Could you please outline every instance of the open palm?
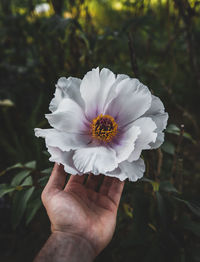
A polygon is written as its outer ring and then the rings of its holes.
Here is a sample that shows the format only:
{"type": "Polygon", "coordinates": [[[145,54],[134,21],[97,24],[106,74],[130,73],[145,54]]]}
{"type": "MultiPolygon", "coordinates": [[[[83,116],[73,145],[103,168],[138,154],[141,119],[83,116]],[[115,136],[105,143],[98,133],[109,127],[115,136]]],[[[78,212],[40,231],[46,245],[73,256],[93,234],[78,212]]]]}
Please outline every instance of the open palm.
{"type": "Polygon", "coordinates": [[[109,243],[113,235],[115,227],[117,210],[123,188],[124,183],[116,178],[104,177],[101,185],[98,191],[99,183],[102,178],[101,176],[90,175],[84,184],[85,176],[71,176],[67,184],[65,186],[66,178],[66,173],[65,173],[62,165],[55,164],[55,165],[50,178],[42,194],[42,199],[48,214],[51,221],[51,227],[53,232],[57,231],[75,235],[87,239],[93,247],[97,254],[109,243]]]}

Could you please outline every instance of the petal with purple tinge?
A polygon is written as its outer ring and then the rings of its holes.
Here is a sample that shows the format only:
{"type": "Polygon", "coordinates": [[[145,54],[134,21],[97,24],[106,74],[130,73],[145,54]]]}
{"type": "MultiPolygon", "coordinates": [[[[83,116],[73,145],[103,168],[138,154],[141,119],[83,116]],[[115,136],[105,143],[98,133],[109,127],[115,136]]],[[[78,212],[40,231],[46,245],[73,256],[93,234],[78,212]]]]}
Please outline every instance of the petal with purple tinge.
{"type": "Polygon", "coordinates": [[[152,98],[151,99],[151,94],[148,88],[141,83],[136,79],[128,79],[128,78],[123,80],[120,84],[121,86],[122,84],[121,90],[117,96],[110,102],[108,107],[105,113],[111,115],[115,119],[119,126],[119,127],[123,127],[129,124],[145,113],[150,107],[152,98]]]}
{"type": "Polygon", "coordinates": [[[115,142],[112,142],[110,146],[116,151],[116,154],[118,163],[123,162],[121,161],[127,160],[130,155],[134,150],[136,141],[138,137],[141,132],[140,127],[133,125],[132,125],[124,131],[121,132],[123,133],[119,135],[115,140],[115,142]]]}

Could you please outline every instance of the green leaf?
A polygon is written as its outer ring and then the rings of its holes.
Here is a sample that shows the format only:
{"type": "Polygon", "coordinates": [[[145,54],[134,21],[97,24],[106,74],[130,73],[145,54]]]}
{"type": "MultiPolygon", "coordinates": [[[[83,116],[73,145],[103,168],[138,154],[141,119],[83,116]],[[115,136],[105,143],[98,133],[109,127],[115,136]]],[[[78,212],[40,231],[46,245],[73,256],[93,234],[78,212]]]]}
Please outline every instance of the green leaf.
{"type": "Polygon", "coordinates": [[[41,202],[40,198],[38,198],[36,199],[29,204],[26,211],[26,225],[28,225],[34,217],[35,216],[37,212],[40,208],[42,206],[42,202],[41,202]]]}
{"type": "Polygon", "coordinates": [[[28,176],[21,185],[22,186],[32,186],[33,185],[33,181],[31,176],[28,176]]]}
{"type": "Polygon", "coordinates": [[[180,133],[180,128],[178,127],[174,124],[170,124],[166,129],[165,132],[177,135],[181,134],[180,133]]]}
{"type": "Polygon", "coordinates": [[[1,176],[8,172],[9,171],[13,169],[22,168],[23,168],[23,165],[20,163],[18,163],[14,165],[9,167],[1,172],[0,175],[1,176]]]}
{"type": "Polygon", "coordinates": [[[12,191],[16,190],[16,187],[11,186],[7,184],[0,184],[0,199],[2,197],[6,194],[10,192],[14,192],[12,191]]]}
{"type": "Polygon", "coordinates": [[[163,151],[169,154],[174,155],[175,153],[175,147],[171,142],[165,141],[161,147],[163,151]]]}
{"type": "MultiPolygon", "coordinates": [[[[178,135],[179,136],[181,132],[180,128],[178,127],[174,124],[171,124],[166,128],[165,132],[172,134],[178,135]]],[[[196,143],[196,142],[189,133],[188,133],[184,131],[183,133],[183,137],[184,137],[190,140],[194,143],[196,143]]]]}
{"type": "Polygon", "coordinates": [[[189,133],[185,132],[183,133],[183,137],[184,137],[190,140],[194,143],[196,143],[196,142],[189,133]]]}
{"type": "Polygon", "coordinates": [[[22,171],[16,175],[14,177],[11,182],[11,184],[12,186],[16,186],[20,185],[23,180],[29,175],[31,171],[29,170],[24,170],[22,171]]]}
{"type": "Polygon", "coordinates": [[[160,191],[170,192],[179,193],[177,189],[172,185],[170,181],[162,181],[160,184],[160,191]]]}
{"type": "Polygon", "coordinates": [[[48,175],[46,176],[45,176],[39,179],[38,182],[41,186],[45,186],[47,183],[49,179],[49,175],[48,175]]]}
{"type": "Polygon", "coordinates": [[[33,161],[28,162],[24,165],[26,168],[35,169],[36,167],[36,161],[35,160],[33,161]]]}
{"type": "Polygon", "coordinates": [[[16,228],[20,222],[22,217],[23,217],[25,211],[27,206],[27,204],[34,191],[35,188],[33,187],[30,188],[21,190],[21,191],[16,192],[14,198],[13,197],[12,215],[11,219],[12,221],[12,225],[15,230],[16,228]]]}
{"type": "Polygon", "coordinates": [[[42,171],[40,172],[46,174],[51,174],[51,173],[53,169],[52,167],[46,169],[42,171]]]}
{"type": "Polygon", "coordinates": [[[153,188],[153,190],[154,192],[159,191],[159,186],[161,185],[157,182],[147,178],[141,178],[140,181],[147,182],[151,184],[153,188]]]}
{"type": "Polygon", "coordinates": [[[194,204],[189,202],[189,201],[182,199],[181,199],[177,197],[172,197],[175,199],[180,202],[184,203],[194,214],[200,217],[200,207],[194,204]]]}

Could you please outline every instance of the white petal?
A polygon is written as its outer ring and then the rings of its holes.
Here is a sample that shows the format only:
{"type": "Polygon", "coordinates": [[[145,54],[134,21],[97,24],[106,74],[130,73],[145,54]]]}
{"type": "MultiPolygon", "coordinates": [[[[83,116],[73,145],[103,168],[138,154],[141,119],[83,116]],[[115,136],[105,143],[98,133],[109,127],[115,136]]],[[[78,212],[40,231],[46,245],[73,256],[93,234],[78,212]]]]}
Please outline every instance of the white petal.
{"type": "Polygon", "coordinates": [[[118,164],[117,163],[116,154],[114,150],[113,149],[101,146],[95,146],[97,147],[92,147],[84,148],[76,150],[76,151],[73,157],[74,163],[74,164],[79,171],[85,173],[91,172],[95,174],[99,174],[101,173],[105,174],[107,171],[111,171],[116,168],[118,164]]]}
{"type": "Polygon", "coordinates": [[[103,112],[103,110],[108,93],[111,87],[115,80],[115,75],[109,70],[105,68],[104,68],[99,72],[99,68],[95,69],[94,69],[86,74],[83,79],[81,83],[80,90],[82,97],[85,103],[85,113],[89,120],[91,120],[103,112]]]}
{"type": "Polygon", "coordinates": [[[165,112],[164,106],[160,99],[157,97],[153,95],[152,96],[152,103],[150,109],[143,115],[146,116],[151,117],[156,124],[157,126],[157,130],[161,131],[166,128],[168,117],[168,113],[165,112]]]}
{"type": "Polygon", "coordinates": [[[125,161],[119,164],[119,166],[122,172],[125,173],[126,177],[131,181],[136,181],[140,178],[143,177],[145,170],[145,165],[143,159],[139,158],[137,161],[131,162],[125,161]]]}
{"type": "Polygon", "coordinates": [[[141,83],[136,79],[129,79],[127,78],[122,81],[119,85],[121,86],[120,89],[121,90],[118,94],[110,103],[106,111],[106,114],[108,114],[114,117],[120,127],[122,127],[130,123],[135,120],[146,112],[150,107],[152,98],[151,99],[151,94],[148,88],[141,83]]]}
{"type": "Polygon", "coordinates": [[[35,128],[35,134],[37,137],[41,137],[45,138],[46,145],[49,146],[53,147],[57,147],[63,151],[68,151],[70,150],[79,148],[84,147],[89,143],[91,139],[90,136],[86,135],[69,133],[63,132],[53,129],[45,129],[35,128]]]}
{"type": "Polygon", "coordinates": [[[164,138],[165,134],[163,132],[159,132],[158,134],[157,132],[157,137],[155,142],[154,143],[150,143],[151,150],[152,149],[156,149],[160,147],[163,143],[164,142],[164,138]]]}
{"type": "Polygon", "coordinates": [[[122,74],[118,74],[115,81],[111,87],[107,96],[104,107],[104,112],[102,113],[105,113],[110,103],[118,94],[124,86],[124,83],[126,83],[125,79],[131,79],[126,75],[122,74]]]}
{"type": "Polygon", "coordinates": [[[108,172],[105,174],[106,176],[115,177],[119,179],[120,181],[124,181],[127,177],[126,173],[122,171],[118,166],[116,169],[110,172],[108,172]]]}
{"type": "Polygon", "coordinates": [[[168,113],[165,112],[164,106],[160,99],[157,97],[152,95],[152,103],[150,109],[143,115],[145,116],[153,118],[151,119],[156,123],[157,129],[154,131],[158,133],[155,143],[151,143],[151,148],[158,148],[164,141],[164,135],[162,131],[166,128],[167,123],[168,119],[168,113]]]}
{"type": "Polygon", "coordinates": [[[64,167],[65,172],[75,175],[80,173],[76,168],[74,165],[72,158],[74,153],[74,151],[64,152],[60,150],[60,149],[56,147],[52,147],[48,146],[47,148],[49,153],[50,153],[51,157],[48,159],[52,162],[55,162],[63,165],[64,167]]]}
{"type": "Polygon", "coordinates": [[[70,78],[61,77],[58,81],[56,85],[56,90],[54,96],[54,97],[50,103],[49,109],[52,113],[53,112],[56,110],[57,110],[59,104],[62,100],[64,98],[70,98],[76,102],[83,108],[84,108],[84,102],[81,96],[80,91],[80,86],[81,80],[77,78],[69,77],[70,78]]]}
{"type": "Polygon", "coordinates": [[[118,137],[116,142],[111,143],[111,146],[116,152],[117,159],[118,163],[123,162],[121,161],[127,160],[130,155],[134,149],[136,140],[141,132],[140,127],[132,125],[132,126],[125,131],[118,137]]]}
{"type": "Polygon", "coordinates": [[[64,98],[60,103],[57,109],[57,110],[50,114],[46,114],[45,116],[48,120],[49,124],[56,129],[62,131],[83,134],[87,131],[90,124],[86,118],[82,109],[76,102],[71,99],[67,98],[64,98]]]}
{"type": "Polygon", "coordinates": [[[141,158],[136,161],[132,162],[124,161],[123,162],[119,164],[119,167],[112,171],[106,173],[106,176],[115,177],[123,181],[128,178],[131,181],[136,181],[140,178],[144,176],[143,175],[145,171],[145,165],[143,159],[142,160],[141,158]]]}
{"type": "Polygon", "coordinates": [[[153,132],[157,129],[156,125],[152,119],[148,117],[143,117],[137,120],[132,123],[136,126],[139,126],[141,130],[141,133],[136,141],[134,150],[129,157],[128,160],[129,161],[131,162],[136,160],[140,157],[142,150],[149,149],[151,148],[149,144],[152,142],[154,143],[156,141],[157,133],[153,132]]]}

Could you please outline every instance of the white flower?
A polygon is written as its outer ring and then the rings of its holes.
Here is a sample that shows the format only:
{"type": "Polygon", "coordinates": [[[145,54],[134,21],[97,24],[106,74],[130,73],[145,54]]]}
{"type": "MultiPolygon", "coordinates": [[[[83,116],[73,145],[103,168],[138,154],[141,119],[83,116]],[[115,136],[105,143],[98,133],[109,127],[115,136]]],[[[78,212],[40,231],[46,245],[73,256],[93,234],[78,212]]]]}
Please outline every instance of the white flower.
{"type": "Polygon", "coordinates": [[[89,72],[84,76],[83,80],[71,77],[67,78],[63,77],[59,79],[56,87],[55,96],[52,100],[49,108],[52,113],[45,115],[53,129],[35,129],[36,136],[45,138],[47,148],[51,155],[50,161],[57,162],[63,164],[66,172],[74,174],[92,173],[96,175],[101,174],[118,178],[124,181],[127,177],[131,181],[135,181],[143,176],[145,169],[144,161],[140,157],[142,150],[157,148],[163,143],[164,139],[163,131],[166,127],[168,115],[164,110],[164,106],[158,97],[151,95],[149,89],[138,80],[130,78],[126,75],[119,75],[115,76],[110,70],[103,68],[99,73],[99,67],[89,72]]]}

